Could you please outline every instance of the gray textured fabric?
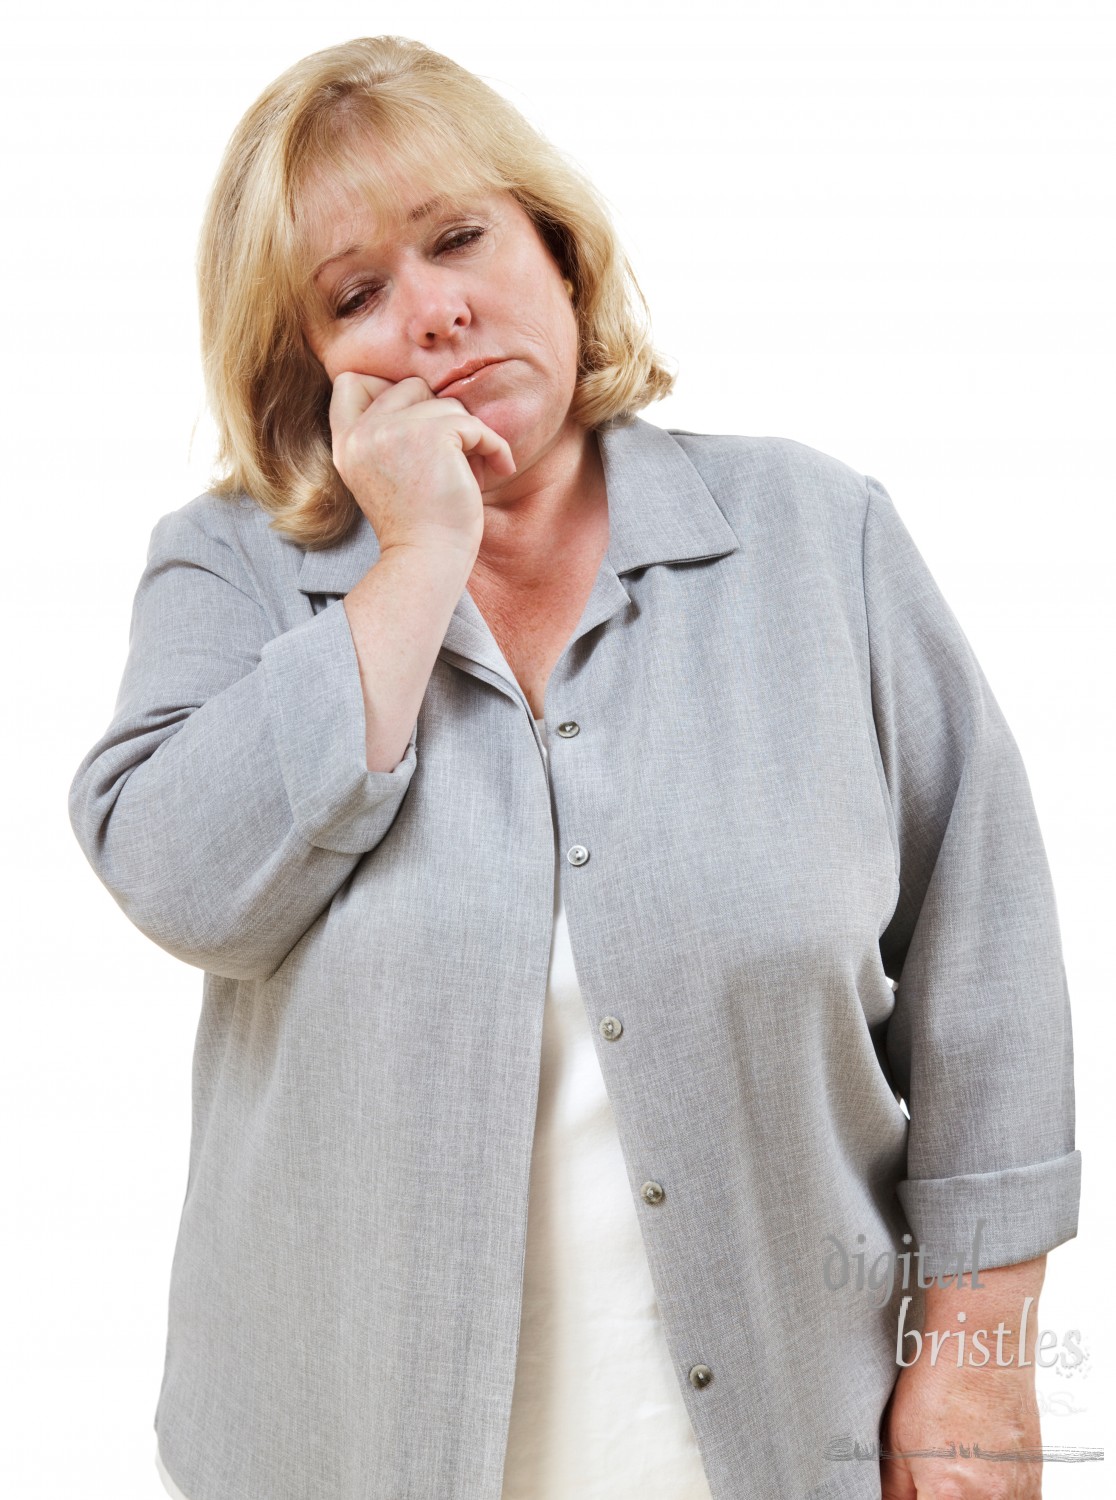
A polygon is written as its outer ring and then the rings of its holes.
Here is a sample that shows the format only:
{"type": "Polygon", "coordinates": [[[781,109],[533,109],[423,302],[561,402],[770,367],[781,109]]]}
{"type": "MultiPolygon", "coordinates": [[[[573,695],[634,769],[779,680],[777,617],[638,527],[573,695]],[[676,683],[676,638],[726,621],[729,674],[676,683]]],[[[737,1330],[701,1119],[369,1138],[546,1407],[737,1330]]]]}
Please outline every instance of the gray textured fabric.
{"type": "Polygon", "coordinates": [[[894,1379],[897,1299],[824,1279],[833,1244],[876,1261],[909,1232],[945,1265],[978,1234],[982,1266],[1029,1259],[1075,1234],[1080,1160],[1074,1149],[1070,1016],[1054,896],[1024,765],[979,664],[882,485],[793,440],[668,432],[640,419],[599,435],[611,508],[609,553],[545,696],[556,826],[533,714],[467,589],[455,609],[405,757],[391,772],[367,772],[358,664],[341,600],[378,556],[365,518],[336,547],[304,554],[252,502],[200,497],[158,521],[135,601],[129,653],[112,724],[80,763],[69,794],[72,826],[93,868],[134,924],[169,953],[206,971],[194,1062],[192,1144],[170,1292],[166,1368],[154,1421],[167,1468],[192,1500],[498,1500],[516,1360],[529,1176],[558,849],[587,848],[587,862],[558,861],[575,961],[630,1176],[665,1332],[715,1500],[865,1500],[880,1493],[875,1464],[837,1461],[841,1438],[872,1439],[894,1379]]]}

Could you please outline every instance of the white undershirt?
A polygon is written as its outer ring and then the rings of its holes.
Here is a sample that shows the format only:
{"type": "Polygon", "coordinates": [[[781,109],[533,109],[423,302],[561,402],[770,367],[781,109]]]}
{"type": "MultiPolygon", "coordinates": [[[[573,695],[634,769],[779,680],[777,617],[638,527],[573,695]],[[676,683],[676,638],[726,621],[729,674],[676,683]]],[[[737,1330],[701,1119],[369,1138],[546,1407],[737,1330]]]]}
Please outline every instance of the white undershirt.
{"type": "MultiPolygon", "coordinates": [[[[530,1180],[520,1342],[501,1500],[712,1500],[659,1315],[633,1194],[596,1050],[593,1029],[602,1018],[588,1015],[576,974],[556,871],[554,925],[544,1018],[539,1092],[530,1180]]],[[[187,1500],[166,1471],[157,1450],[155,1462],[172,1500],[187,1500]]],[[[535,720],[545,748],[545,723],[535,720]]]]}
{"type": "MultiPolygon", "coordinates": [[[[593,1037],[601,1016],[589,1016],[578,982],[556,873],[555,918],[543,1030],[541,1068],[530,1184],[521,1331],[502,1500],[712,1500],[660,1318],[631,1187],[593,1037]]],[[[545,722],[535,720],[545,745],[545,722]]]]}

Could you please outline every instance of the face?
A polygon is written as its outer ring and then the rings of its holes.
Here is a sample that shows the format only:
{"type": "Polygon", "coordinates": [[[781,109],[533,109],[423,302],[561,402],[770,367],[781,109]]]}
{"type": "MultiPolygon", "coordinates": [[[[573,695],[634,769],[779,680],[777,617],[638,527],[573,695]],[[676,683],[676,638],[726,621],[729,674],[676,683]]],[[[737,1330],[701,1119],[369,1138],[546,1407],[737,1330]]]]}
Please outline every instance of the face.
{"type": "Polygon", "coordinates": [[[321,223],[315,242],[316,285],[324,297],[327,310],[304,329],[311,348],[332,382],[346,370],[396,381],[420,375],[436,394],[455,398],[510,443],[519,474],[545,454],[582,442],[585,436],[568,421],[568,410],[575,386],[578,352],[576,319],[560,269],[525,212],[508,193],[494,193],[427,208],[403,230],[382,238],[368,210],[341,212],[321,223]],[[480,359],[493,361],[478,373],[447,385],[447,378],[461,366],[480,359]]]}

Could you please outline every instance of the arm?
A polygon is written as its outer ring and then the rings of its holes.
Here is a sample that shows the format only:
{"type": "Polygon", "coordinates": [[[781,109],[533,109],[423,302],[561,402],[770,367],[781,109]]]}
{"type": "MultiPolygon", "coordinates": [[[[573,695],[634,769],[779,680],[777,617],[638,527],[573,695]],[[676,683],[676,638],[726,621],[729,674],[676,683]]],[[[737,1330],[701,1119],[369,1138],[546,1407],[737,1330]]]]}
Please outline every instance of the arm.
{"type": "Polygon", "coordinates": [[[1044,1256],[1017,1265],[979,1269],[976,1288],[966,1276],[943,1288],[936,1283],[926,1290],[921,1345],[907,1348],[908,1367],[901,1371],[882,1426],[882,1500],[914,1500],[918,1497],[1011,1497],[1015,1500],[1037,1500],[1041,1492],[1041,1430],[1035,1387],[1035,1354],[1038,1329],[1038,1302],[1047,1262],[1044,1256]],[[886,1457],[953,1447],[955,1457],[886,1457]],[[982,1461],[977,1451],[987,1454],[1017,1453],[1016,1460],[982,1461]]]}
{"type": "Polygon", "coordinates": [[[80,763],[69,792],[69,813],[75,833],[94,870],[137,928],[183,961],[232,978],[269,978],[326,907],[361,857],[375,849],[391,827],[416,767],[416,715],[447,621],[469,575],[464,558],[435,559],[413,547],[379,560],[344,602],[277,636],[254,592],[249,573],[231,547],[204,528],[199,511],[187,506],[157,523],[134,603],[129,651],[112,723],[80,763]],[[365,723],[369,701],[376,716],[365,723]]]}
{"type": "Polygon", "coordinates": [[[368,771],[390,771],[404,756],[435,661],[456,604],[467,585],[474,558],[465,551],[397,544],[383,550],[379,560],[345,598],[344,604],[358,662],[363,698],[368,771]]]}
{"type": "Polygon", "coordinates": [[[910,1113],[907,1172],[898,1194],[929,1275],[980,1238],[981,1265],[1008,1266],[1040,1256],[1076,1233],[1081,1157],[1075,1152],[1071,1025],[1055,898],[1026,772],[1012,734],[963,633],[881,485],[869,478],[864,537],[864,583],[870,648],[872,705],[896,840],[900,890],[894,913],[879,941],[885,970],[900,980],[886,1038],[887,1058],[910,1113]]]}
{"type": "MultiPolygon", "coordinates": [[[[967,641],[882,486],[869,477],[864,537],[864,585],[870,648],[872,705],[896,842],[900,889],[894,913],[879,941],[884,967],[900,980],[885,1042],[892,1072],[909,1108],[907,1177],[897,1189],[927,1276],[946,1282],[925,1291],[922,1343],[909,1336],[901,1369],[883,1426],[883,1449],[903,1452],[965,1444],[1001,1452],[1041,1446],[1032,1366],[1019,1363],[1019,1333],[1029,1296],[1028,1341],[1033,1344],[1046,1252],[1076,1233],[1081,1159],[1075,1150],[1071,1028],[1055,898],[1026,773],[1013,737],[967,641]],[[991,1334],[991,1357],[984,1364],[971,1338],[964,1350],[956,1334],[965,1329],[991,1334]],[[983,1289],[968,1284],[975,1259],[983,1289]]],[[[884,1460],[886,1500],[941,1496],[1038,1496],[1042,1465],[1017,1461],[992,1463],[961,1457],[884,1460]]]]}
{"type": "Polygon", "coordinates": [[[343,602],[281,634],[272,629],[244,564],[196,503],[164,518],[156,526],[134,606],[129,654],[112,724],[79,766],[69,792],[70,822],[94,870],[137,927],[181,960],[231,978],[269,979],[325,909],[362,856],[376,849],[392,826],[415,769],[417,716],[446,627],[474,566],[485,523],[479,479],[516,472],[509,443],[451,398],[438,398],[418,376],[395,383],[373,375],[342,371],[334,380],[330,408],[335,464],[379,540],[381,557],[343,602]]]}

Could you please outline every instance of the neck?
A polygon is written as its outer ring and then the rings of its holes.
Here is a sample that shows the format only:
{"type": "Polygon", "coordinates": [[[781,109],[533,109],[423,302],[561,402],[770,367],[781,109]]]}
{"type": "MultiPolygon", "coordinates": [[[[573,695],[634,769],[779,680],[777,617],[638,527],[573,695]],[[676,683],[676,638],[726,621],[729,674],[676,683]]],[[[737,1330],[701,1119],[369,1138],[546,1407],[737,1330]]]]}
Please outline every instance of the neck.
{"type": "Polygon", "coordinates": [[[607,535],[607,503],[603,467],[595,433],[573,427],[559,443],[521,475],[485,495],[484,532],[470,583],[489,584],[508,590],[533,590],[554,578],[556,559],[597,544],[603,527],[607,535]]]}

